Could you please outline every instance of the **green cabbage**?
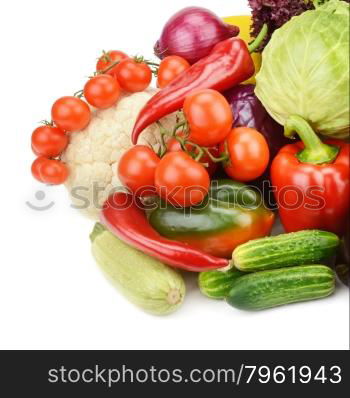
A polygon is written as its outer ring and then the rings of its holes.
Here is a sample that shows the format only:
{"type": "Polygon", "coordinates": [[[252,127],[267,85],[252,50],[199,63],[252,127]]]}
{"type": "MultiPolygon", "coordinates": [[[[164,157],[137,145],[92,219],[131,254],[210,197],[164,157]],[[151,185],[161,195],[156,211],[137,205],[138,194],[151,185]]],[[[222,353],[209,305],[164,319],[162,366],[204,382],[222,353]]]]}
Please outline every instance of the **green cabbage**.
{"type": "Polygon", "coordinates": [[[311,10],[293,18],[274,33],[262,56],[262,67],[256,78],[256,87],[255,92],[271,116],[278,122],[283,125],[291,115],[297,115],[308,121],[317,132],[325,136],[340,138],[349,137],[349,4],[339,0],[331,0],[315,10],[311,10]]]}

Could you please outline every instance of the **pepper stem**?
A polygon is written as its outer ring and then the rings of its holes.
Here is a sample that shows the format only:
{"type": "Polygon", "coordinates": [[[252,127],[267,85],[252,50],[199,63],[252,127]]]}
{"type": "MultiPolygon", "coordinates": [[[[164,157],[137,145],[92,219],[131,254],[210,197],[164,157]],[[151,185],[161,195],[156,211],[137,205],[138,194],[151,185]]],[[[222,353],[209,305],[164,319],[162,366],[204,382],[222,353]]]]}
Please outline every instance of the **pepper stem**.
{"type": "Polygon", "coordinates": [[[284,135],[289,138],[293,138],[296,132],[304,144],[305,148],[296,154],[299,161],[306,163],[316,164],[329,163],[333,162],[336,158],[339,152],[339,147],[333,146],[323,143],[319,137],[316,134],[308,122],[301,117],[296,115],[292,115],[287,120],[284,127],[284,135]]]}
{"type": "Polygon", "coordinates": [[[261,44],[265,38],[268,32],[268,27],[266,23],[265,23],[260,31],[258,35],[254,40],[254,41],[249,44],[248,47],[250,53],[254,52],[261,44]]]}

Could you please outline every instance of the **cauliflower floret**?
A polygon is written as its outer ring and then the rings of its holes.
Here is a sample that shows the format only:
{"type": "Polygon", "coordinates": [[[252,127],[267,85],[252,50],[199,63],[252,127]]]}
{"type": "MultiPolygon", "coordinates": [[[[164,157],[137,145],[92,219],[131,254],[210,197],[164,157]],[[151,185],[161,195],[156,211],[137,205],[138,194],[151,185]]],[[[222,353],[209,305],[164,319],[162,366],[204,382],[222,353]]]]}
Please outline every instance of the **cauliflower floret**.
{"type": "MultiPolygon", "coordinates": [[[[122,185],[117,176],[117,170],[119,161],[124,152],[132,146],[131,139],[131,133],[138,114],[147,101],[155,94],[156,90],[148,90],[144,92],[123,95],[114,107],[103,110],[94,110],[89,124],[84,130],[70,134],[70,143],[62,155],[62,159],[69,168],[69,176],[66,185],[71,197],[73,206],[79,209],[86,215],[94,219],[98,219],[99,210],[111,192],[122,185]]],[[[159,134],[157,125],[153,125],[144,130],[139,139],[139,144],[151,145],[156,147],[159,142],[159,134]]],[[[176,122],[176,116],[173,114],[161,119],[162,124],[167,128],[172,129],[176,122]]]]}

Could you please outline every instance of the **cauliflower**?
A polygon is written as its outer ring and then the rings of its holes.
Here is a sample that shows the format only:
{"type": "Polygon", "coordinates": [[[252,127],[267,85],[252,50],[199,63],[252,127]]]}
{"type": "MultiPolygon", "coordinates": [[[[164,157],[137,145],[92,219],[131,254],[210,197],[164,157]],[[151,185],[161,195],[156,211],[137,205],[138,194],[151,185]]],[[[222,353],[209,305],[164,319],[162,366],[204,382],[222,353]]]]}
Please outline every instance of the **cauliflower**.
{"type": "MultiPolygon", "coordinates": [[[[86,215],[93,219],[98,219],[99,210],[113,189],[123,186],[116,175],[119,161],[124,152],[132,146],[130,137],[134,123],[139,112],[156,91],[152,90],[138,93],[123,95],[116,105],[105,110],[93,110],[91,122],[84,130],[70,134],[70,143],[62,155],[62,159],[69,169],[69,176],[66,185],[71,197],[73,206],[79,209],[86,215]]],[[[159,141],[159,133],[156,125],[152,125],[145,130],[140,137],[139,144],[156,146],[159,141]]],[[[172,114],[161,120],[162,124],[167,128],[172,129],[176,122],[176,115],[172,114]]]]}

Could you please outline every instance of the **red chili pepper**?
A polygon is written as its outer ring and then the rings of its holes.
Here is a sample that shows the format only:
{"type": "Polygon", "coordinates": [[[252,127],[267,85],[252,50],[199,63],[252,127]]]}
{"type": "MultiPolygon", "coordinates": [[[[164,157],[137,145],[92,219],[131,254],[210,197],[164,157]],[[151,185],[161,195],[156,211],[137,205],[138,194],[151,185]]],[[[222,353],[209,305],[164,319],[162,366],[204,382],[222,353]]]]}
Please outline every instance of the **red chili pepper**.
{"type": "Polygon", "coordinates": [[[224,91],[244,81],[253,76],[255,69],[250,53],[257,48],[267,33],[267,27],[265,24],[263,29],[253,43],[248,46],[241,38],[231,38],[221,42],[216,45],[208,56],[200,60],[182,73],[167,86],[150,99],[138,115],[132,134],[132,142],[136,145],[138,137],[143,130],[151,124],[165,116],[182,108],[186,96],[195,90],[206,89],[213,89],[219,91],[224,91]]]}
{"type": "Polygon", "coordinates": [[[120,239],[143,252],[152,256],[169,265],[183,270],[199,272],[209,270],[227,267],[230,262],[226,259],[220,258],[209,255],[186,244],[167,239],[158,234],[151,226],[148,221],[140,201],[129,194],[118,192],[109,197],[104,206],[101,213],[101,222],[120,239]]]}
{"type": "Polygon", "coordinates": [[[349,178],[350,168],[350,144],[340,140],[329,140],[322,142],[314,132],[309,124],[298,116],[290,116],[285,126],[285,135],[291,137],[296,131],[303,141],[283,147],[273,161],[271,168],[272,183],[277,189],[276,194],[281,220],[287,232],[292,232],[307,229],[323,229],[340,235],[344,234],[346,222],[349,216],[350,198],[349,178]]]}

